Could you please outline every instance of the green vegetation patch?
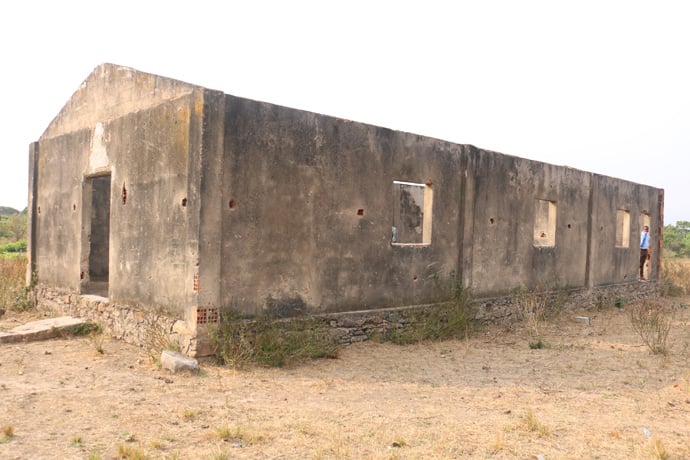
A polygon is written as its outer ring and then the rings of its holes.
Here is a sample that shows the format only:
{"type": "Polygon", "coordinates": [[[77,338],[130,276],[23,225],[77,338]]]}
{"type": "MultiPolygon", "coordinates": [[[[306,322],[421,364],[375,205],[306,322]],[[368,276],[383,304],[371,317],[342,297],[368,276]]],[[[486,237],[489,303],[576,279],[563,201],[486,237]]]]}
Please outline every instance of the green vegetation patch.
{"type": "MultiPolygon", "coordinates": [[[[457,283],[452,283],[443,289],[450,289],[452,294],[451,299],[423,309],[413,310],[406,312],[405,316],[393,317],[380,338],[381,341],[403,345],[425,341],[438,341],[467,338],[476,328],[476,307],[473,303],[470,292],[457,283]]],[[[455,279],[451,274],[451,282],[455,279]]]]}
{"type": "Polygon", "coordinates": [[[209,331],[211,343],[215,350],[216,357],[220,363],[235,368],[241,368],[251,364],[256,364],[274,367],[288,366],[311,359],[336,357],[338,353],[338,345],[325,328],[317,319],[300,317],[280,320],[275,320],[265,315],[252,319],[245,318],[230,312],[222,315],[220,323],[209,331]]]}

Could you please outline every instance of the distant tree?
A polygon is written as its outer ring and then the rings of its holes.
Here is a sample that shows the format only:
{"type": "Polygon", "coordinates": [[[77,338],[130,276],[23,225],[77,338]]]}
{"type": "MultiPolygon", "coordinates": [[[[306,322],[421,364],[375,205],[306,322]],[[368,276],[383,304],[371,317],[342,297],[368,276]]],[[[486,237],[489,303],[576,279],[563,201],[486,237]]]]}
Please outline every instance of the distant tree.
{"type": "Polygon", "coordinates": [[[19,211],[15,209],[10,207],[0,206],[0,215],[4,215],[7,216],[17,214],[19,213],[19,211]]]}
{"type": "Polygon", "coordinates": [[[27,214],[17,214],[10,217],[9,219],[12,232],[13,232],[15,241],[26,239],[27,223],[27,214]]]}
{"type": "Polygon", "coordinates": [[[13,214],[11,215],[0,215],[0,239],[7,241],[17,241],[26,239],[27,227],[27,214],[13,214]]]}
{"type": "Polygon", "coordinates": [[[672,251],[679,256],[690,257],[690,221],[677,221],[675,225],[666,225],[664,228],[664,247],[672,251]]]}

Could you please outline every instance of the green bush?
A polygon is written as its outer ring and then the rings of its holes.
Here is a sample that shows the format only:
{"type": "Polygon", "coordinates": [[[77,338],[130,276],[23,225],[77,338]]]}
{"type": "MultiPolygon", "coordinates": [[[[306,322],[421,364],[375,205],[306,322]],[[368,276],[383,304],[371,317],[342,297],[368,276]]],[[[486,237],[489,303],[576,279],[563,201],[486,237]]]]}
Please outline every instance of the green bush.
{"type": "Polygon", "coordinates": [[[26,240],[20,240],[20,241],[9,243],[3,244],[5,245],[0,245],[0,254],[9,253],[22,253],[26,252],[27,248],[27,244],[26,240]]]}

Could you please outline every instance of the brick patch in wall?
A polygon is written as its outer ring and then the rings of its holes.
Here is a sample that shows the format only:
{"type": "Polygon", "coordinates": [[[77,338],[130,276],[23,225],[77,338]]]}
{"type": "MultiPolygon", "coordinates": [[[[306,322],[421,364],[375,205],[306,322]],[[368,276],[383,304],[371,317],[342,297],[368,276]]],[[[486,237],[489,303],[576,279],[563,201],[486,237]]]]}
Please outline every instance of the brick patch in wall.
{"type": "Polygon", "coordinates": [[[217,323],[219,320],[219,309],[216,307],[196,307],[196,324],[200,325],[201,324],[217,323]]]}

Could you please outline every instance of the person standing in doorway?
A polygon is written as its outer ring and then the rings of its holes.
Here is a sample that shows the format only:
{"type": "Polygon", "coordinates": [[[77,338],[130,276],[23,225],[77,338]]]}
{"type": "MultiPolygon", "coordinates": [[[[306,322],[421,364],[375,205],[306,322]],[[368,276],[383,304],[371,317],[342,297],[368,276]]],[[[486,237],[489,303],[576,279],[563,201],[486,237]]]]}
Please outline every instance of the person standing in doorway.
{"type": "Polygon", "coordinates": [[[648,258],[650,258],[649,249],[649,226],[643,226],[640,238],[640,279],[644,281],[644,266],[648,258]]]}

